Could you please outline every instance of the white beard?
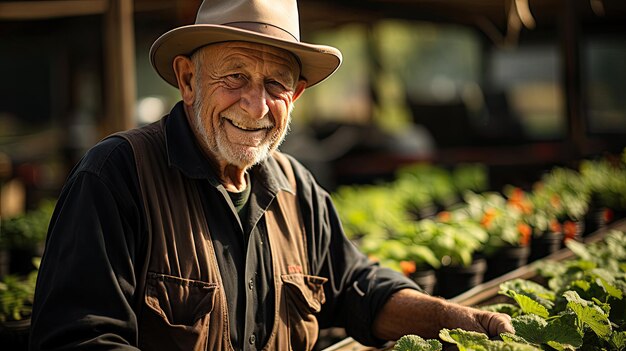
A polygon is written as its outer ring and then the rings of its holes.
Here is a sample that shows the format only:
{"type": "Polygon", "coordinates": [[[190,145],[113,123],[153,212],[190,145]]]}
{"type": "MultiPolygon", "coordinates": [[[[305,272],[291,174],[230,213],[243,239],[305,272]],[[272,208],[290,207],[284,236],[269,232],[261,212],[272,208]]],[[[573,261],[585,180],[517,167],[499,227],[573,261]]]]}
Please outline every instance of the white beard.
{"type": "MultiPolygon", "coordinates": [[[[209,123],[213,123],[212,116],[208,116],[202,99],[196,98],[194,105],[194,111],[195,115],[192,119],[192,126],[204,150],[217,159],[218,162],[224,162],[242,169],[246,170],[253,166],[266,160],[271,154],[275,150],[281,145],[289,131],[291,120],[291,107],[288,116],[288,120],[285,129],[280,133],[273,129],[268,130],[269,135],[263,140],[261,144],[255,147],[245,147],[233,144],[228,138],[224,129],[224,123],[229,123],[221,118],[212,135],[205,126],[205,119],[209,123]]],[[[198,89],[197,98],[204,96],[202,89],[198,89]]],[[[197,84],[198,88],[202,84],[197,84]]]]}

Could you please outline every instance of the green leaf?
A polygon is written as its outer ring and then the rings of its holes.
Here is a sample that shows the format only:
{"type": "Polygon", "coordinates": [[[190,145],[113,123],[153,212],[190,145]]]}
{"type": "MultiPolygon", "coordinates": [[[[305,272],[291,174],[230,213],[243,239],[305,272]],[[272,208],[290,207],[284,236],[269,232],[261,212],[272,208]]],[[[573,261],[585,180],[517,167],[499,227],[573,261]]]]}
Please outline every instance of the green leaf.
{"type": "Polygon", "coordinates": [[[540,344],[545,342],[545,338],[543,334],[543,330],[547,327],[547,321],[537,315],[529,314],[531,315],[523,315],[512,319],[512,323],[517,335],[525,340],[529,343],[534,344],[540,344]]]}
{"type": "Polygon", "coordinates": [[[604,290],[607,294],[611,296],[621,300],[623,295],[621,290],[620,290],[615,286],[611,284],[610,284],[605,280],[601,278],[597,278],[596,281],[604,290]]]}
{"type": "Polygon", "coordinates": [[[442,344],[437,340],[432,339],[426,340],[416,335],[409,334],[401,337],[396,343],[392,351],[442,351],[442,344]]]}
{"type": "Polygon", "coordinates": [[[413,260],[417,262],[424,262],[430,266],[434,268],[439,268],[440,264],[439,260],[430,248],[420,245],[413,245],[408,248],[408,258],[413,260]]]}
{"type": "Polygon", "coordinates": [[[452,343],[457,345],[459,351],[536,351],[540,349],[529,344],[516,342],[511,340],[503,341],[490,341],[486,334],[456,329],[451,330],[447,329],[442,329],[440,332],[439,337],[444,341],[452,343]]]}
{"type": "Polygon", "coordinates": [[[610,341],[611,345],[616,349],[614,350],[625,350],[626,348],[626,331],[622,331],[620,332],[615,332],[611,335],[611,339],[610,341]]]}
{"type": "Polygon", "coordinates": [[[506,294],[513,298],[517,302],[521,309],[525,314],[534,314],[544,318],[547,318],[549,315],[549,313],[545,306],[541,305],[540,303],[525,295],[519,294],[514,291],[510,291],[506,294]]]}
{"type": "Polygon", "coordinates": [[[590,327],[599,337],[604,338],[608,337],[611,333],[612,329],[611,324],[606,313],[598,306],[593,303],[593,302],[582,299],[575,291],[565,291],[564,296],[568,302],[567,306],[575,312],[579,320],[590,327]]]}
{"type": "Polygon", "coordinates": [[[570,283],[571,288],[572,287],[577,287],[583,290],[584,291],[586,291],[590,289],[591,285],[590,283],[584,280],[576,280],[570,283]]]}
{"type": "Polygon", "coordinates": [[[588,261],[593,261],[593,255],[589,253],[589,252],[586,247],[585,244],[578,242],[574,240],[568,240],[565,244],[567,248],[568,248],[577,256],[583,260],[588,261]]]}
{"type": "Polygon", "coordinates": [[[581,346],[583,342],[582,336],[579,332],[575,324],[575,319],[574,315],[562,315],[552,320],[548,321],[536,315],[524,315],[512,319],[512,323],[516,331],[516,336],[528,343],[535,345],[554,343],[557,349],[565,350],[574,349],[581,346]]]}
{"type": "Polygon", "coordinates": [[[548,341],[547,344],[551,347],[559,351],[573,351],[577,350],[576,348],[570,345],[566,345],[559,343],[555,341],[548,341]]]}
{"type": "MultiPolygon", "coordinates": [[[[450,330],[445,328],[440,331],[439,335],[440,339],[447,342],[452,343],[457,345],[460,351],[476,350],[475,346],[480,345],[486,341],[490,341],[489,340],[486,334],[480,333],[462,330],[463,329],[456,329],[450,330]]],[[[481,346],[480,350],[485,350],[485,348],[481,346]]]]}
{"type": "Polygon", "coordinates": [[[565,350],[575,349],[581,347],[583,344],[583,336],[579,331],[576,325],[576,320],[574,315],[570,314],[563,314],[549,321],[547,327],[542,331],[546,334],[544,339],[546,343],[555,342],[559,344],[565,350]]]}
{"type": "MultiPolygon", "coordinates": [[[[513,342],[532,345],[532,344],[519,335],[515,334],[508,333],[504,332],[506,333],[501,333],[500,336],[504,342],[513,342]]],[[[537,346],[539,345],[535,345],[533,346],[537,346]]]]}
{"type": "Polygon", "coordinates": [[[551,308],[555,299],[555,293],[532,281],[521,279],[513,279],[500,284],[500,289],[499,293],[507,296],[514,297],[506,291],[510,290],[520,294],[525,295],[538,302],[547,308],[551,308]]]}

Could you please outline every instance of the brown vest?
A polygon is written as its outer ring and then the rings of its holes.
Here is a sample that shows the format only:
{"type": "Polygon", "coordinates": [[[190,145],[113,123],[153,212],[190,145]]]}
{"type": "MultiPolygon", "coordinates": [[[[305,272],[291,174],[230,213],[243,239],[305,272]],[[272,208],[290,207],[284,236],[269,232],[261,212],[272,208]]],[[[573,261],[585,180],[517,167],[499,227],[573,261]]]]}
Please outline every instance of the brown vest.
{"type": "MultiPolygon", "coordinates": [[[[117,134],[129,141],[133,150],[148,229],[150,251],[146,269],[142,275],[138,271],[138,290],[145,286],[145,295],[137,309],[139,332],[139,346],[143,350],[232,350],[227,304],[219,269],[200,196],[199,182],[186,178],[178,169],[168,166],[163,120],[148,126],[117,134]]],[[[322,285],[327,279],[309,275],[305,235],[296,195],[281,190],[264,216],[272,255],[276,307],[273,328],[264,350],[312,350],[318,335],[318,325],[314,313],[319,312],[325,300],[322,285]]],[[[290,161],[283,155],[275,151],[273,156],[296,191],[296,183],[290,161]]]]}

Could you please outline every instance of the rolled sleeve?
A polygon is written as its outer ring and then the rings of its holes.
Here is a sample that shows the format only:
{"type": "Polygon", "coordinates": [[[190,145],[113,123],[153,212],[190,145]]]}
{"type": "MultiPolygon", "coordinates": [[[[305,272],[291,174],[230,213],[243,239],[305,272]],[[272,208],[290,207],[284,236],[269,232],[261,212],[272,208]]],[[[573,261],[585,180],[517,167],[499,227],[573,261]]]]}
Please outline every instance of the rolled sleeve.
{"type": "Polygon", "coordinates": [[[324,287],[326,302],[317,317],[321,328],[338,327],[345,328],[347,334],[364,345],[379,346],[386,341],[375,338],[372,332],[372,325],[378,313],[389,297],[396,291],[407,288],[421,290],[418,285],[398,272],[382,267],[368,259],[344,234],[340,220],[329,194],[315,182],[311,174],[293,161],[296,175],[300,180],[298,192],[301,197],[301,208],[307,236],[311,272],[329,279],[324,287]]]}

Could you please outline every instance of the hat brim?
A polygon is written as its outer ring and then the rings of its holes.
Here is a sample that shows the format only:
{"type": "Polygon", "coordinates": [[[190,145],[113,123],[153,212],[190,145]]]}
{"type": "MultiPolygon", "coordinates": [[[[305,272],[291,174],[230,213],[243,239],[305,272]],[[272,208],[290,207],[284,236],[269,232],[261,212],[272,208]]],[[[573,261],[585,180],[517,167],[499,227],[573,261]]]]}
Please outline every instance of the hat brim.
{"type": "Polygon", "coordinates": [[[251,31],[228,26],[208,24],[195,24],[181,27],[168,31],[155,41],[150,50],[150,61],[157,72],[163,79],[174,87],[178,87],[177,81],[173,67],[173,59],[179,55],[189,55],[199,48],[214,43],[229,41],[242,41],[251,42],[273,46],[289,51],[297,57],[301,65],[301,75],[307,82],[307,87],[313,86],[327,78],[340,66],[342,59],[341,51],[333,47],[322,45],[317,45],[293,41],[282,40],[275,37],[251,31]]]}

